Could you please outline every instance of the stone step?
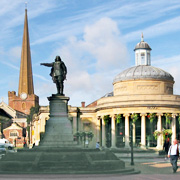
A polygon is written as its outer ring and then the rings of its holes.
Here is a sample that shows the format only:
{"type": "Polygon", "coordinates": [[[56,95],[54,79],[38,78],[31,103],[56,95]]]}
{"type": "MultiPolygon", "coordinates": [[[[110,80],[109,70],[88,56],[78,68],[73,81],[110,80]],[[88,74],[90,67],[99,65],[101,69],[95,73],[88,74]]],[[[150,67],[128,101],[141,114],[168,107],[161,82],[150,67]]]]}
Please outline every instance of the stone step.
{"type": "Polygon", "coordinates": [[[72,133],[70,134],[66,134],[60,133],[58,134],[49,134],[48,136],[44,136],[44,137],[43,141],[52,141],[50,142],[56,143],[58,141],[71,141],[72,142],[73,141],[73,137],[72,133]]]}
{"type": "Polygon", "coordinates": [[[27,151],[23,151],[23,150],[13,154],[10,154],[2,158],[0,162],[0,173],[3,174],[14,174],[12,173],[19,174],[24,174],[22,173],[31,174],[40,174],[45,173],[52,174],[56,173],[61,174],[103,174],[108,173],[106,174],[114,173],[127,174],[131,174],[138,173],[131,169],[125,168],[125,163],[117,158],[114,154],[109,151],[99,151],[80,149],[74,148],[74,152],[72,148],[66,148],[62,151],[63,147],[59,152],[59,148],[55,148],[54,151],[50,151],[50,148],[37,148],[27,151]],[[46,150],[49,149],[49,151],[46,150]]]}
{"type": "Polygon", "coordinates": [[[126,168],[124,169],[108,170],[103,171],[101,170],[89,171],[88,169],[82,170],[52,170],[54,169],[48,170],[41,170],[41,171],[29,169],[28,171],[20,171],[14,170],[10,171],[8,170],[4,170],[0,169],[0,174],[118,174],[123,175],[138,174],[141,172],[137,170],[134,170],[134,168],[126,168]]]}
{"type": "Polygon", "coordinates": [[[62,148],[71,147],[72,148],[78,146],[77,142],[73,141],[57,141],[55,145],[53,142],[48,142],[44,141],[44,142],[40,144],[40,148],[45,147],[49,147],[54,148],[54,147],[58,148],[62,148]]]}
{"type": "MultiPolygon", "coordinates": [[[[133,153],[133,157],[135,158],[139,158],[137,159],[142,158],[148,158],[146,159],[151,158],[164,158],[164,155],[160,155],[156,153],[133,153]]],[[[116,156],[121,159],[121,158],[125,159],[123,158],[131,158],[131,153],[115,153],[116,156]]]]}
{"type": "MultiPolygon", "coordinates": [[[[145,149],[137,148],[133,148],[133,152],[138,153],[158,153],[159,151],[160,150],[154,149],[145,149]]],[[[109,150],[112,152],[115,153],[131,153],[131,149],[129,148],[113,148],[109,150]]]]}

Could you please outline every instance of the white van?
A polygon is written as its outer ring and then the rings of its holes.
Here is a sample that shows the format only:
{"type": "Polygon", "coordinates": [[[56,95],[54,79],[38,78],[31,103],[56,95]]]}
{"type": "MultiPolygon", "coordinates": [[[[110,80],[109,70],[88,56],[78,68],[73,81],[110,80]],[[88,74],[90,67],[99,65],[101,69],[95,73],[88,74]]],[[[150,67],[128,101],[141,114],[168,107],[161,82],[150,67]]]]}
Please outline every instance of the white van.
{"type": "Polygon", "coordinates": [[[7,139],[3,138],[4,139],[0,139],[0,144],[4,144],[5,148],[9,149],[9,150],[13,149],[14,145],[10,143],[7,139]]]}

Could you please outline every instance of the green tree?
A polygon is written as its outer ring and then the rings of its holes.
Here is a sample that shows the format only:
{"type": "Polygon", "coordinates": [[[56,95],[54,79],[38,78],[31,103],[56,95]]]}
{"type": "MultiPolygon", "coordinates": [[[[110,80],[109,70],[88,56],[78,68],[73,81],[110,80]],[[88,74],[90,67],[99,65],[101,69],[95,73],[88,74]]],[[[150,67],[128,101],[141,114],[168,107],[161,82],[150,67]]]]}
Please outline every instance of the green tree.
{"type": "Polygon", "coordinates": [[[39,110],[39,106],[35,106],[37,107],[31,107],[29,115],[27,117],[27,123],[29,124],[33,119],[34,114],[38,114],[39,110]]]}
{"type": "MultiPolygon", "coordinates": [[[[33,120],[33,116],[36,114],[38,114],[39,110],[39,106],[35,106],[37,107],[31,107],[29,115],[27,115],[27,121],[28,127],[27,125],[28,136],[29,138],[30,137],[30,130],[30,125],[33,120]]],[[[29,139],[30,142],[30,138],[29,139]]]]}

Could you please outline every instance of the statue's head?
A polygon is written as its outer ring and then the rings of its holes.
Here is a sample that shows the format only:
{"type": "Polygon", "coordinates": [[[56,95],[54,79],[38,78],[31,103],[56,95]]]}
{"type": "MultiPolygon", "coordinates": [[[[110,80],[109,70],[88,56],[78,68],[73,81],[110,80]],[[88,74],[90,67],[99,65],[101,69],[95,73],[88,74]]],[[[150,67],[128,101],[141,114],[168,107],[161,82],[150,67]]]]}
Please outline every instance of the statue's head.
{"type": "Polygon", "coordinates": [[[61,61],[61,60],[60,56],[56,56],[55,61],[56,62],[57,61],[61,61]]]}

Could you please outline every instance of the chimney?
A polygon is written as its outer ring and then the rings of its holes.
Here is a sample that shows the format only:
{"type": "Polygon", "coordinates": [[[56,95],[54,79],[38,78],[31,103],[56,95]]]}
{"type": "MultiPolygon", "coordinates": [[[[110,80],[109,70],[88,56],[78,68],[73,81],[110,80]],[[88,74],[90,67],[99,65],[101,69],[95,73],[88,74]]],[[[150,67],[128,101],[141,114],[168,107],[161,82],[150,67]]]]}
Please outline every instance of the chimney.
{"type": "Polygon", "coordinates": [[[85,107],[85,102],[81,102],[81,107],[85,108],[83,107],[85,107]]]}

